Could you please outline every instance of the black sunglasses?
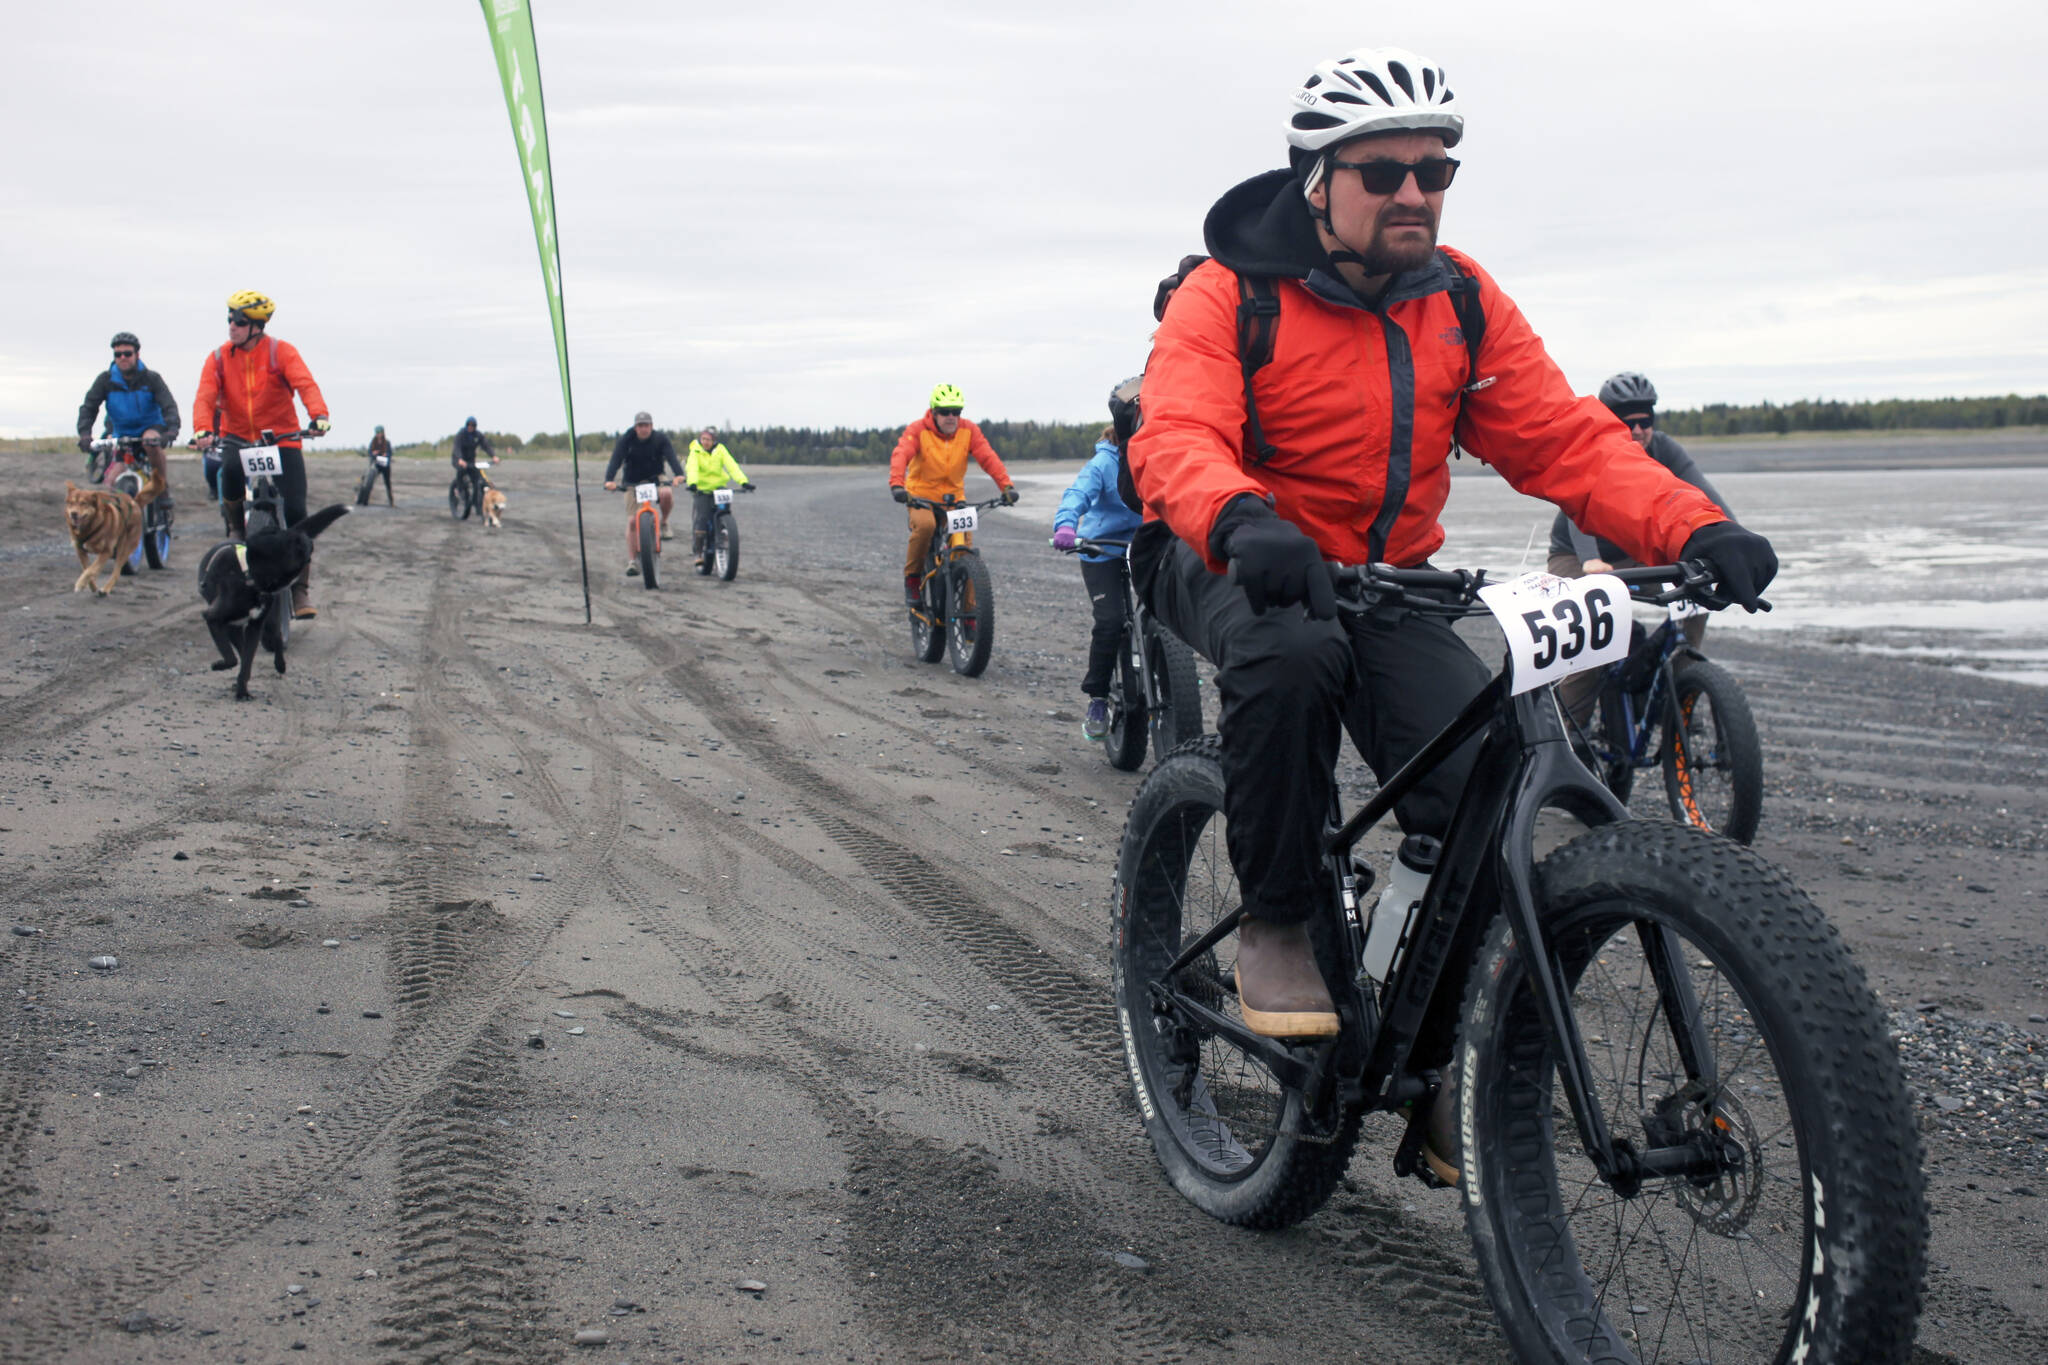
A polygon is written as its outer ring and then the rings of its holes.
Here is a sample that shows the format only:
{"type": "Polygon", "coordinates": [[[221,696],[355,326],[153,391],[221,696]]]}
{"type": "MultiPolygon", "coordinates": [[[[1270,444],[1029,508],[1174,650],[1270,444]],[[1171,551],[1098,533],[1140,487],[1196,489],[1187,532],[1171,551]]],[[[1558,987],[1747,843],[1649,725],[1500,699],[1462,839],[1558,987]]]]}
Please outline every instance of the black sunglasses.
{"type": "Polygon", "coordinates": [[[1630,429],[1654,429],[1655,420],[1652,414],[1635,413],[1622,416],[1622,420],[1630,429]]]}
{"type": "Polygon", "coordinates": [[[1391,195],[1399,191],[1411,173],[1415,176],[1418,189],[1425,193],[1442,192],[1452,183],[1460,162],[1447,157],[1435,157],[1411,163],[1388,159],[1379,159],[1357,162],[1331,161],[1332,170],[1351,170],[1359,173],[1363,187],[1368,193],[1379,196],[1391,195]]]}
{"type": "Polygon", "coordinates": [[[964,409],[955,407],[937,407],[932,410],[936,417],[959,417],[964,409]]]}
{"type": "Polygon", "coordinates": [[[111,352],[115,358],[128,358],[136,356],[137,352],[131,349],[118,349],[111,352]]]}

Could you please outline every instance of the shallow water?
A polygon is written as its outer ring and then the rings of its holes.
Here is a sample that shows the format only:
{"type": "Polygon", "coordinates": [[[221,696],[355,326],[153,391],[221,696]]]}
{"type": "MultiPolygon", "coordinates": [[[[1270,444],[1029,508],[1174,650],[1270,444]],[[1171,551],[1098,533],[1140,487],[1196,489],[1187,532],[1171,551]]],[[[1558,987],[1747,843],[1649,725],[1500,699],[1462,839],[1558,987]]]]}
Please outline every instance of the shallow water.
{"type": "MultiPolygon", "coordinates": [[[[1781,573],[1767,594],[1775,609],[1768,614],[1720,613],[1715,628],[1787,632],[1813,642],[1916,658],[2018,682],[2048,685],[2048,468],[1964,469],[1827,472],[1709,473],[1744,524],[1770,537],[1781,558],[1781,573]]],[[[1434,560],[1443,567],[1540,568],[1546,556],[1552,508],[1516,493],[1500,479],[1457,479],[1444,520],[1449,540],[1434,560]]]]}

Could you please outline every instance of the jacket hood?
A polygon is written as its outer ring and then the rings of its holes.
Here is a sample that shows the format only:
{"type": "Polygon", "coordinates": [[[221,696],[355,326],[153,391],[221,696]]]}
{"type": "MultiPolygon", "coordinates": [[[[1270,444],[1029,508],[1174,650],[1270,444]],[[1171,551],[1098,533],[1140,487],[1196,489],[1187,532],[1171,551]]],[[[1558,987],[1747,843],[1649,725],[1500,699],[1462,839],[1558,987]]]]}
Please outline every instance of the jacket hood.
{"type": "MultiPolygon", "coordinates": [[[[1237,274],[1299,279],[1314,293],[1332,303],[1354,307],[1372,307],[1339,276],[1319,238],[1298,177],[1289,169],[1264,172],[1231,188],[1213,205],[1204,222],[1204,241],[1211,256],[1237,274]]],[[[1440,255],[1424,266],[1396,276],[1378,303],[1379,307],[1444,289],[1451,283],[1440,255]]]]}

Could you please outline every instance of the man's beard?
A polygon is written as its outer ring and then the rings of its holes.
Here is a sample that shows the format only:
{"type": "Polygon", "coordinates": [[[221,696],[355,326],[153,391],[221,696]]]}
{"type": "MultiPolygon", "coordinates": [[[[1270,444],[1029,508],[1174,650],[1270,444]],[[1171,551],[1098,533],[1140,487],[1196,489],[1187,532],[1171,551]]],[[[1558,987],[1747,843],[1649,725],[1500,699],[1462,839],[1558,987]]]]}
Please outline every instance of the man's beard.
{"type": "Polygon", "coordinates": [[[1421,218],[1414,217],[1412,210],[1405,211],[1399,220],[1388,222],[1388,209],[1375,224],[1374,235],[1366,250],[1361,253],[1364,271],[1370,276],[1386,275],[1419,268],[1429,263],[1435,251],[1436,223],[1433,215],[1421,218]],[[1409,239],[1396,244],[1387,241],[1389,228],[1417,225],[1426,229],[1426,240],[1419,242],[1409,239]]]}

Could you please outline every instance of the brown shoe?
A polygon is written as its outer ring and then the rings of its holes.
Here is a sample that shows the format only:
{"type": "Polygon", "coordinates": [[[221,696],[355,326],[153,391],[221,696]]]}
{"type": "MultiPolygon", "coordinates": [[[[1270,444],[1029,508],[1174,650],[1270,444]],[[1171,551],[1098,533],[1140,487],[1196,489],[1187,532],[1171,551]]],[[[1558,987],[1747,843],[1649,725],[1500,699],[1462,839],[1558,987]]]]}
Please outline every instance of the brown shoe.
{"type": "Polygon", "coordinates": [[[294,619],[309,619],[317,616],[317,610],[310,599],[310,562],[291,586],[293,614],[294,619]]]}
{"type": "Polygon", "coordinates": [[[1246,916],[1239,925],[1236,979],[1241,1010],[1247,1027],[1261,1035],[1278,1038],[1328,1037],[1338,1033],[1339,1022],[1329,991],[1316,962],[1306,924],[1279,925],[1246,916]]]}
{"type": "Polygon", "coordinates": [[[1459,1150],[1458,1087],[1448,1070],[1434,1100],[1421,1150],[1422,1159],[1436,1177],[1445,1185],[1455,1187],[1460,1183],[1461,1170],[1457,1163],[1459,1150]]]}

